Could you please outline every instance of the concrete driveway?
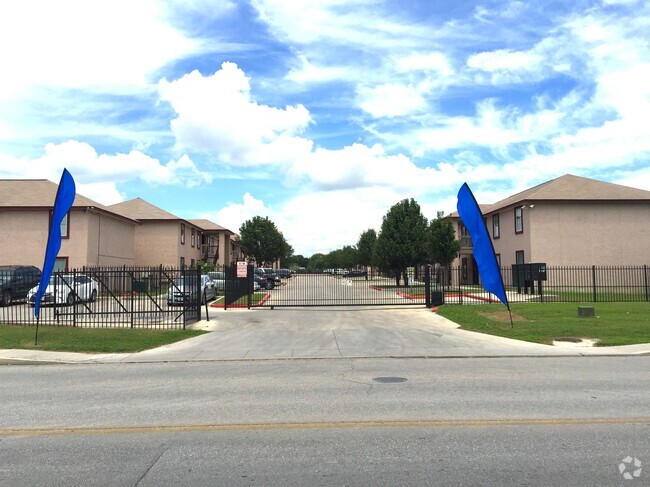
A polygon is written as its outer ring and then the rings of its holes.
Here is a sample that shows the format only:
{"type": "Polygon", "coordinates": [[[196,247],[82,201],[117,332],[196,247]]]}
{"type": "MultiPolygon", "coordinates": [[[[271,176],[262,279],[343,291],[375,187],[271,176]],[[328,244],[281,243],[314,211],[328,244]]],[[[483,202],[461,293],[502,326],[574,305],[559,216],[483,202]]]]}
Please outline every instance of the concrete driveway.
{"type": "Polygon", "coordinates": [[[650,352],[650,345],[602,348],[556,347],[531,343],[461,330],[452,322],[423,307],[351,307],[347,308],[287,308],[222,311],[210,308],[210,320],[197,323],[192,328],[210,330],[211,333],[175,344],[127,356],[115,357],[117,361],[190,361],[310,358],[375,357],[476,357],[499,356],[552,356],[635,353],[650,352]]]}
{"type": "Polygon", "coordinates": [[[355,307],[331,308],[285,308],[244,310],[230,309],[225,311],[210,307],[210,320],[197,322],[192,328],[209,330],[211,333],[173,344],[134,354],[84,354],[14,350],[0,350],[0,362],[27,361],[105,363],[126,362],[158,362],[322,358],[399,357],[483,357],[538,356],[621,355],[650,353],[650,344],[615,347],[586,348],[573,346],[559,347],[531,343],[461,330],[452,322],[423,307],[355,307]]]}

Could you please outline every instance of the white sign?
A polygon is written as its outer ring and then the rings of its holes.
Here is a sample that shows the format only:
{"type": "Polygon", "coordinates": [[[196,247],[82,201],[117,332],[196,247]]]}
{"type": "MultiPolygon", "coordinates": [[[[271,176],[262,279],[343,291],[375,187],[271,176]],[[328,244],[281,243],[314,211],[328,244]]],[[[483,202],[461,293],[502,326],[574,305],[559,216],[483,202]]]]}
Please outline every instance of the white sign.
{"type": "Polygon", "coordinates": [[[237,264],[237,278],[247,278],[248,274],[248,270],[247,262],[243,261],[238,261],[237,264]]]}

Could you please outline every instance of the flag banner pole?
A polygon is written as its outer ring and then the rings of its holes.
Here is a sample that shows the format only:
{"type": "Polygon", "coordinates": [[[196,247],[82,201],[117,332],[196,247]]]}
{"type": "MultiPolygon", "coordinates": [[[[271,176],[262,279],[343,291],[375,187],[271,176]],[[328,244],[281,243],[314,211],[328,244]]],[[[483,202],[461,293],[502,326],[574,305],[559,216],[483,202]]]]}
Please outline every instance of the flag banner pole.
{"type": "Polygon", "coordinates": [[[473,246],[473,255],[476,262],[484,289],[496,295],[503,304],[510,310],[503,280],[496,258],[494,247],[489,235],[486,224],[479,206],[467,183],[464,183],[458,192],[457,209],[462,222],[471,237],[473,246]]]}
{"type": "MultiPolygon", "coordinates": [[[[61,246],[61,223],[70,210],[74,201],[76,192],[76,188],[74,180],[70,173],[64,168],[59,184],[55,198],[45,254],[42,273],[37,291],[35,295],[34,310],[34,314],[37,319],[36,334],[37,339],[40,316],[40,308],[41,300],[49,283],[54,267],[55,261],[61,246]]],[[[56,304],[56,295],[53,302],[56,304]]]]}

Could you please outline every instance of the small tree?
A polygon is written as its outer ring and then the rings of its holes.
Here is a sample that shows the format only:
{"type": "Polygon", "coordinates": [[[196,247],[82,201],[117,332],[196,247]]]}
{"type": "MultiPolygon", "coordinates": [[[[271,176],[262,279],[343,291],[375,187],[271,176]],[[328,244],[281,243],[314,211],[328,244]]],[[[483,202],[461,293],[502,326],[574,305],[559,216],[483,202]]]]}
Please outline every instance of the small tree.
{"type": "Polygon", "coordinates": [[[259,216],[256,216],[251,219],[243,223],[239,230],[240,236],[240,246],[243,254],[250,258],[254,259],[258,266],[269,266],[279,259],[288,257],[294,251],[286,241],[281,233],[273,222],[267,217],[263,218],[259,216]]]}
{"type": "MultiPolygon", "coordinates": [[[[440,214],[437,219],[431,221],[428,230],[429,249],[431,262],[439,264],[441,268],[445,269],[449,267],[453,261],[459,254],[460,244],[456,237],[453,222],[448,218],[442,218],[440,214]]],[[[437,282],[441,280],[438,273],[437,282]]]]}
{"type": "Polygon", "coordinates": [[[375,229],[368,229],[360,235],[357,245],[357,251],[358,263],[363,266],[367,267],[371,265],[374,247],[377,240],[377,235],[375,229]]]}
{"type": "Polygon", "coordinates": [[[383,269],[391,271],[396,279],[396,286],[400,285],[400,276],[407,282],[407,267],[425,264],[427,255],[427,233],[428,221],[422,214],[419,204],[413,198],[403,200],[393,206],[383,218],[381,230],[374,247],[373,256],[373,262],[383,269]]]}

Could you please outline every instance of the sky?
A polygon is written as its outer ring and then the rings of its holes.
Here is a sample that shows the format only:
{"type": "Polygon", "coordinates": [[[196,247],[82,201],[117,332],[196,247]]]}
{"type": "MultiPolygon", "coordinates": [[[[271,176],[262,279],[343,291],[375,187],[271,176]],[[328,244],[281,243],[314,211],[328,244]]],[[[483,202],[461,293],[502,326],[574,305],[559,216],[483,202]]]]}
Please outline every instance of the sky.
{"type": "Polygon", "coordinates": [[[23,0],[0,3],[0,179],[47,178],[57,183],[65,166],[74,177],[78,193],[107,205],[139,197],[184,219],[206,218],[237,233],[243,222],[257,215],[272,219],[297,254],[308,256],[356,244],[362,231],[372,228],[378,231],[389,208],[405,198],[415,198],[428,219],[455,211],[457,190],[467,181],[480,203],[490,203],[567,173],[650,190],[650,1],[643,0],[474,1],[390,0],[241,0],[23,0]]]}

